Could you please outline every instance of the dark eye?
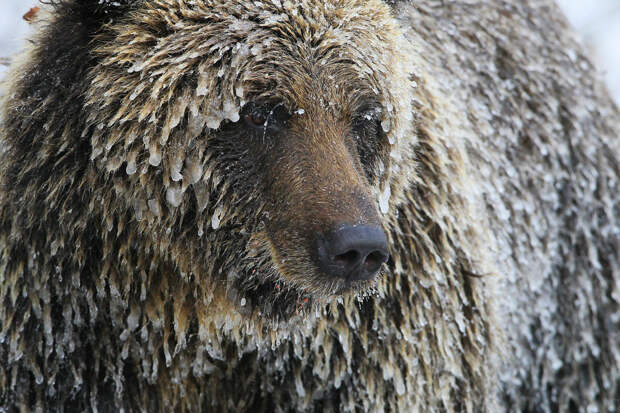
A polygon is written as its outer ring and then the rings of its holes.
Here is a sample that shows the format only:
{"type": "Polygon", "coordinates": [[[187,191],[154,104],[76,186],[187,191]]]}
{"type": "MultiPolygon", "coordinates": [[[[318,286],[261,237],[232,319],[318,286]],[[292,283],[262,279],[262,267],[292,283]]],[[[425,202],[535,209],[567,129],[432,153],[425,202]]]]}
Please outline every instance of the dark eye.
{"type": "Polygon", "coordinates": [[[262,127],[266,123],[267,119],[263,114],[259,113],[250,113],[245,115],[245,118],[246,122],[255,127],[262,127]]]}
{"type": "Polygon", "coordinates": [[[381,133],[381,123],[380,125],[381,110],[377,108],[373,107],[367,107],[358,112],[358,114],[353,120],[352,126],[355,133],[363,135],[366,135],[366,137],[372,136],[376,136],[381,133]]]}
{"type": "Polygon", "coordinates": [[[280,103],[274,104],[263,104],[249,103],[244,108],[242,112],[245,123],[249,126],[255,128],[277,130],[283,127],[291,116],[284,105],[280,103]]]}
{"type": "Polygon", "coordinates": [[[378,176],[378,171],[379,159],[386,155],[388,148],[385,130],[381,124],[383,117],[383,111],[380,105],[375,103],[371,103],[360,108],[353,117],[351,127],[351,135],[361,163],[369,182],[374,182],[378,176]]]}

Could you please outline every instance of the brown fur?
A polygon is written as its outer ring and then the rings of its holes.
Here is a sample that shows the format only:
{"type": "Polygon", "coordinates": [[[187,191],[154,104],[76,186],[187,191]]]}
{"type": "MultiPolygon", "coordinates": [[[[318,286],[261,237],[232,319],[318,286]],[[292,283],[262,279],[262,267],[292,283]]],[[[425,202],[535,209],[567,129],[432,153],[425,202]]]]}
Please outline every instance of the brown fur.
{"type": "MultiPolygon", "coordinates": [[[[567,77],[589,79],[602,114],[570,126],[565,114],[558,119],[519,100],[534,93],[544,104],[570,111],[560,96],[549,98],[548,75],[533,74],[513,89],[505,86],[515,68],[498,48],[497,71],[475,69],[487,62],[462,44],[473,37],[485,45],[485,29],[473,23],[453,32],[459,4],[442,5],[431,0],[390,6],[378,0],[275,1],[145,0],[116,6],[60,1],[40,23],[39,38],[14,69],[2,111],[0,167],[0,363],[0,407],[15,408],[181,411],[485,411],[565,408],[584,399],[606,409],[618,392],[617,344],[612,341],[617,319],[582,325],[582,320],[617,315],[617,224],[608,218],[617,212],[618,145],[608,138],[617,132],[617,111],[587,73],[567,77]],[[581,235],[607,268],[596,273],[575,260],[575,274],[593,274],[589,280],[570,281],[569,256],[553,251],[547,260],[537,254],[556,245],[575,248],[562,234],[539,247],[528,238],[540,219],[529,207],[553,191],[543,185],[545,175],[559,185],[565,173],[538,160],[520,159],[541,142],[538,135],[523,136],[523,122],[541,124],[541,130],[562,128],[570,140],[583,137],[600,162],[582,161],[606,183],[562,204],[569,210],[589,198],[600,220],[581,235]],[[391,259],[377,280],[347,285],[320,272],[311,253],[314,237],[341,224],[379,223],[389,237],[391,259]],[[605,329],[579,360],[573,330],[547,331],[547,310],[516,315],[511,303],[541,303],[530,293],[538,279],[521,269],[525,262],[558,267],[541,273],[543,290],[565,278],[565,296],[581,295],[585,284],[604,298],[599,310],[566,315],[585,331],[605,329]],[[270,133],[249,129],[242,108],[251,102],[282,106],[291,116],[284,127],[270,133]],[[554,353],[537,354],[537,349],[553,349],[564,345],[564,370],[552,370],[554,353]],[[523,276],[524,290],[495,281],[498,275],[510,278],[523,276]],[[505,104],[522,108],[504,123],[496,118],[505,104]],[[590,369],[611,385],[588,384],[582,371],[590,369]],[[358,126],[367,114],[378,123],[374,134],[358,126]],[[541,323],[541,340],[521,332],[518,323],[533,329],[541,323]],[[540,388],[528,387],[528,371],[539,370],[540,388]],[[498,360],[508,347],[523,359],[523,367],[508,357],[498,360]],[[518,149],[497,147],[519,136],[518,149]],[[513,211],[513,222],[505,222],[502,208],[513,211]],[[549,396],[546,385],[556,385],[559,396],[549,396]]],[[[520,47],[548,28],[543,23],[526,30],[524,5],[485,5],[477,17],[491,21],[499,14],[511,21],[498,27],[518,27],[523,38],[514,41],[515,60],[520,47]]],[[[558,156],[568,149],[566,143],[551,131],[544,139],[558,156]]],[[[567,224],[545,203],[550,231],[567,224]]],[[[558,40],[548,60],[555,63],[566,40],[558,40]]],[[[545,17],[546,3],[530,2],[545,17]]],[[[558,88],[570,83],[560,76],[558,88]]]]}

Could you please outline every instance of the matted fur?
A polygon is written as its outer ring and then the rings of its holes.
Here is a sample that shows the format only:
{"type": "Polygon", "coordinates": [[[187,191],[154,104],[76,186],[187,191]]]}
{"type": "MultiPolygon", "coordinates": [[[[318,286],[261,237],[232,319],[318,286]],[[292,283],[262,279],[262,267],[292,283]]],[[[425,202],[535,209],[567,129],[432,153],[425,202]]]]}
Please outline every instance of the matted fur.
{"type": "Polygon", "coordinates": [[[618,113],[550,1],[480,2],[394,2],[345,0],[259,1],[159,0],[108,2],[57,1],[41,19],[33,44],[12,70],[1,115],[0,140],[0,407],[49,410],[208,411],[409,411],[432,412],[559,411],[590,406],[610,412],[619,396],[619,262],[618,113]],[[345,192],[352,185],[371,199],[389,240],[391,259],[376,282],[357,285],[348,293],[316,272],[303,247],[306,235],[294,226],[316,225],[313,219],[337,220],[348,212],[328,195],[345,192]],[[291,112],[290,133],[300,144],[265,140],[249,141],[239,134],[240,110],[247,102],[276,100],[291,112]],[[378,105],[383,134],[375,154],[348,164],[348,127],[369,98],[378,105]],[[302,169],[299,180],[280,177],[303,151],[322,187],[314,188],[302,169]],[[269,221],[294,223],[267,229],[269,221]]]}

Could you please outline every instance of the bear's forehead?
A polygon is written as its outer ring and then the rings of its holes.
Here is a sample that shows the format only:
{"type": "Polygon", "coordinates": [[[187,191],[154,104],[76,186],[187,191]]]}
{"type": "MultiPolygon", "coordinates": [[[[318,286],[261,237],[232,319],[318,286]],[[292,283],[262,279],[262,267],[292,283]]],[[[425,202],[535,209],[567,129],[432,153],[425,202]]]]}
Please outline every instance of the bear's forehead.
{"type": "MultiPolygon", "coordinates": [[[[116,46],[126,44],[129,49],[142,43],[149,43],[154,50],[160,50],[181,55],[184,50],[191,50],[190,55],[200,54],[221,56],[236,52],[247,57],[262,56],[262,52],[281,53],[281,57],[298,57],[300,51],[319,54],[338,48],[341,57],[348,52],[350,59],[357,51],[361,58],[375,60],[382,55],[378,49],[390,46],[391,37],[383,34],[392,19],[389,10],[383,3],[375,1],[360,2],[355,1],[245,1],[157,0],[147,2],[120,25],[116,29],[120,36],[127,35],[131,37],[130,42],[115,42],[116,46]]],[[[265,58],[275,57],[266,54],[265,58]]]]}
{"type": "Polygon", "coordinates": [[[142,133],[159,135],[162,146],[175,131],[188,112],[196,119],[196,134],[206,127],[214,131],[226,120],[237,122],[241,108],[247,103],[265,98],[279,100],[291,110],[314,107],[333,108],[335,114],[346,115],[361,102],[373,100],[382,103],[392,117],[397,113],[408,113],[395,109],[409,105],[407,97],[401,103],[394,93],[405,89],[409,66],[400,30],[384,3],[376,0],[362,1],[253,1],[153,0],[144,2],[124,18],[106,26],[106,30],[95,39],[93,52],[99,64],[90,72],[90,86],[87,94],[88,106],[91,110],[88,128],[96,124],[124,130],[134,128],[129,134],[142,133]]]}
{"type": "Polygon", "coordinates": [[[351,23],[358,25],[364,21],[380,21],[390,14],[389,10],[382,2],[375,0],[360,1],[350,0],[343,1],[333,0],[273,0],[251,1],[240,0],[232,1],[199,1],[175,0],[165,1],[159,5],[170,3],[179,10],[190,9],[211,19],[223,21],[240,20],[251,21],[264,27],[283,26],[297,26],[307,30],[304,34],[317,32],[332,27],[345,27],[351,23]]]}
{"type": "MultiPolygon", "coordinates": [[[[348,85],[349,89],[379,95],[384,87],[380,82],[390,70],[391,53],[398,47],[390,43],[394,38],[383,35],[391,22],[390,10],[381,2],[334,1],[220,1],[157,0],[146,2],[126,20],[110,27],[114,37],[111,42],[101,44],[94,52],[102,55],[103,66],[112,68],[125,67],[129,76],[113,76],[126,87],[132,83],[141,84],[144,78],[171,84],[183,77],[198,76],[198,96],[215,93],[221,98],[229,94],[233,100],[244,95],[279,94],[283,100],[298,101],[300,96],[311,94],[318,88],[337,92],[343,97],[349,92],[343,88],[338,92],[339,85],[348,85]],[[328,83],[337,87],[320,88],[328,83]]],[[[103,76],[100,71],[100,78],[109,80],[111,76],[103,76]]]]}

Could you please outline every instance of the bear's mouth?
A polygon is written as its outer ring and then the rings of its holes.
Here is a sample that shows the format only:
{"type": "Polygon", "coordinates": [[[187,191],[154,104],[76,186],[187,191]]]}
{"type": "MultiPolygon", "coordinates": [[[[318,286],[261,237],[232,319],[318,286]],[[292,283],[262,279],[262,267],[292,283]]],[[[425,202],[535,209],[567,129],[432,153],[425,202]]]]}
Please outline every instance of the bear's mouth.
{"type": "Polygon", "coordinates": [[[332,289],[332,294],[328,296],[317,296],[285,281],[276,281],[268,279],[253,282],[241,281],[236,288],[227,288],[227,296],[233,303],[241,314],[248,317],[256,315],[264,319],[272,321],[286,321],[294,317],[304,317],[313,311],[317,311],[329,304],[346,296],[350,296],[362,298],[372,295],[376,285],[376,281],[358,281],[347,284],[342,283],[332,289]]]}
{"type": "Polygon", "coordinates": [[[261,231],[250,236],[246,255],[238,271],[228,271],[226,289],[227,298],[234,304],[239,312],[245,316],[257,315],[267,320],[285,321],[295,316],[302,316],[333,301],[349,295],[359,297],[371,295],[376,285],[376,277],[369,279],[349,279],[330,276],[322,273],[314,267],[308,272],[291,273],[292,266],[286,263],[265,232],[261,231]]]}

